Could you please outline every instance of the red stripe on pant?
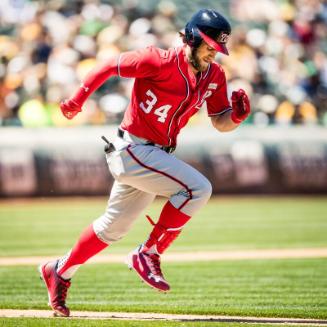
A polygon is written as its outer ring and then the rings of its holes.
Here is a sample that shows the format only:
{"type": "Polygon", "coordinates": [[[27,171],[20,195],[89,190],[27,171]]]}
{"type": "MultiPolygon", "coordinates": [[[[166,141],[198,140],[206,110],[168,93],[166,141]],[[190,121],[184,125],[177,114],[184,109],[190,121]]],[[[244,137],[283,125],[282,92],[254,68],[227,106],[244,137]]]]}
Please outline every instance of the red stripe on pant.
{"type": "Polygon", "coordinates": [[[164,172],[158,170],[152,167],[146,165],[139,160],[133,153],[130,148],[131,146],[130,144],[127,148],[127,151],[136,162],[143,167],[152,171],[158,173],[167,177],[171,179],[179,184],[184,188],[186,189],[188,194],[189,194],[189,198],[184,201],[179,208],[176,209],[181,210],[187,203],[187,202],[193,198],[191,189],[189,189],[187,185],[186,185],[182,182],[173,176],[170,175],[164,172]]]}

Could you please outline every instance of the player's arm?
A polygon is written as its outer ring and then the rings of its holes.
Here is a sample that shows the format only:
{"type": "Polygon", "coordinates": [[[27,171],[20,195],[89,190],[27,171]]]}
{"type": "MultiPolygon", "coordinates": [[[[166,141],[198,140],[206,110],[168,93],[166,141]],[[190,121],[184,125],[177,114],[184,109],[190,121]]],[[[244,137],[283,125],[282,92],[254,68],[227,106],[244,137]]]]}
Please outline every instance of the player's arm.
{"type": "Polygon", "coordinates": [[[149,48],[141,50],[126,52],[117,57],[113,57],[109,59],[104,63],[96,67],[86,76],[81,85],[70,99],[64,100],[60,105],[62,112],[67,119],[73,119],[82,109],[83,105],[90,95],[98,89],[107,80],[113,76],[120,76],[130,78],[149,77],[155,75],[160,68],[160,61],[153,48],[149,48]]]}
{"type": "Polygon", "coordinates": [[[219,115],[211,117],[211,121],[214,128],[221,132],[226,132],[231,131],[238,127],[239,125],[232,121],[231,116],[232,111],[231,109],[219,115]]]}
{"type": "Polygon", "coordinates": [[[83,104],[91,94],[97,90],[103,83],[111,77],[117,75],[117,64],[118,58],[112,57],[104,63],[96,67],[91,71],[87,75],[80,86],[71,98],[64,100],[60,105],[61,110],[63,114],[67,119],[71,119],[75,117],[77,113],[81,112],[83,104]]]}
{"type": "Polygon", "coordinates": [[[218,131],[222,132],[226,132],[231,131],[238,127],[243,121],[247,118],[250,113],[250,103],[248,97],[243,89],[238,90],[232,93],[232,107],[217,115],[211,117],[211,121],[213,125],[218,131]]]}

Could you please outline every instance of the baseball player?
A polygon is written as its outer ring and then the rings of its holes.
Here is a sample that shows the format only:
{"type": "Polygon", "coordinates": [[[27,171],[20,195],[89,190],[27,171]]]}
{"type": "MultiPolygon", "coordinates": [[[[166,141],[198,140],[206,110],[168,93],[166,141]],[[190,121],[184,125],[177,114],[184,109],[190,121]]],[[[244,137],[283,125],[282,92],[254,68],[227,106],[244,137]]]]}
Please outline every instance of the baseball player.
{"type": "Polygon", "coordinates": [[[118,135],[106,154],[106,158],[110,171],[115,179],[105,213],[93,222],[81,235],[78,241],[68,253],[60,259],[40,266],[40,272],[48,290],[49,303],[57,316],[69,316],[70,312],[65,302],[71,278],[82,264],[112,243],[118,241],[127,233],[138,216],[154,199],[157,194],[168,199],[163,208],[156,223],[148,216],[153,228],[147,240],[128,255],[126,262],[149,286],[164,292],[169,291],[170,287],[160,268],[160,256],[179,235],[187,222],[210,198],[212,190],[210,182],[200,173],[192,167],[172,155],[176,147],[178,134],[192,116],[201,110],[206,110],[214,127],[219,131],[224,132],[234,130],[250,114],[250,105],[246,93],[241,89],[232,93],[231,104],[228,99],[225,74],[221,66],[214,61],[217,51],[229,55],[226,45],[231,32],[230,24],[223,16],[214,10],[202,9],[192,17],[181,34],[184,46],[164,50],[154,47],[123,53],[91,71],[73,96],[61,103],[61,110],[66,118],[71,119],[81,111],[84,103],[90,95],[112,76],[116,76],[135,79],[130,102],[118,131],[118,135]]]}

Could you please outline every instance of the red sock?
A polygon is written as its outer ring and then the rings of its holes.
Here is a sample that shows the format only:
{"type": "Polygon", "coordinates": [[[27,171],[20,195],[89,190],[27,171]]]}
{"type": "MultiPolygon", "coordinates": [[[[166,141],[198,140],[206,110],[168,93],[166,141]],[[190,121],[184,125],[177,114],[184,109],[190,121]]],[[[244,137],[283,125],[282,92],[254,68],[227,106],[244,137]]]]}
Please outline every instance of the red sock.
{"type": "Polygon", "coordinates": [[[108,246],[108,245],[99,239],[95,233],[91,223],[82,233],[78,241],[74,246],[68,255],[59,260],[58,264],[57,273],[64,278],[67,279],[71,278],[80,265],[86,262],[90,258],[108,246]]]}
{"type": "Polygon", "coordinates": [[[183,213],[172,205],[170,201],[167,201],[167,202],[163,208],[161,213],[157,224],[161,225],[167,229],[174,228],[182,228],[187,222],[191,217],[183,213]]]}
{"type": "Polygon", "coordinates": [[[182,228],[191,217],[183,213],[177,209],[168,201],[165,205],[162,211],[158,221],[156,224],[148,217],[149,221],[155,226],[150,234],[149,238],[144,244],[142,251],[150,253],[157,253],[162,254],[180,234],[182,228]]]}

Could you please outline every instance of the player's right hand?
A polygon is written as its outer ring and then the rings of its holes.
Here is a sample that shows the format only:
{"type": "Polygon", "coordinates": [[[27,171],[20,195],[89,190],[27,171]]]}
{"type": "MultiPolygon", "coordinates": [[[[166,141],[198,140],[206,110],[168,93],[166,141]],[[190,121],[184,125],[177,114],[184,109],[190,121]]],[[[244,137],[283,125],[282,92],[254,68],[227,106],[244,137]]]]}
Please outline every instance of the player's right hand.
{"type": "Polygon", "coordinates": [[[239,89],[238,91],[233,91],[231,101],[232,99],[232,110],[231,119],[232,119],[234,123],[238,124],[245,120],[248,116],[250,114],[251,110],[249,99],[247,95],[243,89],[239,89]]]}
{"type": "Polygon", "coordinates": [[[74,100],[68,99],[66,99],[60,103],[60,108],[63,114],[66,118],[70,120],[74,118],[78,113],[82,111],[81,106],[77,104],[74,100]]]}

